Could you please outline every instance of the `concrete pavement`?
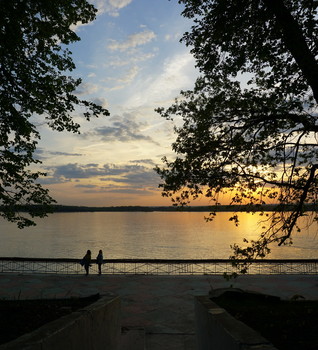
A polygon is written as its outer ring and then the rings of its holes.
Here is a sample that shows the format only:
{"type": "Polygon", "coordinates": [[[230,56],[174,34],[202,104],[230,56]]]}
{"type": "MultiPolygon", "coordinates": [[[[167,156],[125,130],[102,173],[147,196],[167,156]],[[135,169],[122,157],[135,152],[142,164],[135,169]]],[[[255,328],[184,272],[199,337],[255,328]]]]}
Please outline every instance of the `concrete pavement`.
{"type": "Polygon", "coordinates": [[[221,276],[210,275],[202,276],[170,276],[136,275],[63,275],[27,274],[23,275],[17,274],[0,274],[0,298],[20,299],[35,298],[63,298],[73,296],[85,296],[97,293],[104,294],[112,293],[121,297],[122,303],[122,326],[128,328],[144,328],[145,334],[146,350],[156,350],[160,349],[173,350],[185,349],[190,350],[196,349],[194,313],[194,303],[193,296],[198,295],[206,295],[212,287],[214,289],[228,287],[234,287],[266,293],[288,299],[296,295],[300,295],[307,299],[318,299],[318,276],[314,275],[254,275],[240,276],[238,279],[227,281],[221,276]]]}

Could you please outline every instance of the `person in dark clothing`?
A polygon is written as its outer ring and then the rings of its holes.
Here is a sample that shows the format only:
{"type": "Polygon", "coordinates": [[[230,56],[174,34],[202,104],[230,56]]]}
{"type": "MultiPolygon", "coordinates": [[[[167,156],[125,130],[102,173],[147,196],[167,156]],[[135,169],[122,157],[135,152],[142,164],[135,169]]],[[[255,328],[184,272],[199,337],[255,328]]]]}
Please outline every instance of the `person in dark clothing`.
{"type": "Polygon", "coordinates": [[[101,267],[103,263],[103,254],[102,250],[99,250],[99,253],[97,257],[96,258],[96,262],[98,266],[98,271],[101,276],[101,267]]]}
{"type": "Polygon", "coordinates": [[[91,251],[89,250],[87,250],[87,252],[83,259],[82,260],[82,266],[83,264],[86,272],[86,275],[90,274],[89,273],[89,268],[91,265],[91,251]]]}

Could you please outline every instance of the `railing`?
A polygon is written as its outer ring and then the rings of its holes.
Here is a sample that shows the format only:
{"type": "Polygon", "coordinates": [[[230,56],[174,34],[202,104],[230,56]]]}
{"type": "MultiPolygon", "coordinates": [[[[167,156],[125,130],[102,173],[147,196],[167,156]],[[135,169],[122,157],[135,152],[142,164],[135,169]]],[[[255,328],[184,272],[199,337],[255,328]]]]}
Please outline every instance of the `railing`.
{"type": "MultiPolygon", "coordinates": [[[[102,268],[102,274],[123,274],[127,275],[131,274],[152,275],[222,275],[226,273],[230,274],[237,271],[230,260],[225,259],[185,260],[138,259],[107,259],[102,268]]],[[[25,274],[29,273],[44,274],[84,274],[84,269],[79,263],[79,259],[61,259],[39,258],[14,258],[4,257],[0,259],[0,273],[14,273],[25,274]]],[[[263,260],[254,260],[248,270],[248,274],[318,274],[318,259],[276,260],[265,259],[263,260]]],[[[97,269],[96,260],[92,260],[91,273],[97,273],[97,269]]]]}

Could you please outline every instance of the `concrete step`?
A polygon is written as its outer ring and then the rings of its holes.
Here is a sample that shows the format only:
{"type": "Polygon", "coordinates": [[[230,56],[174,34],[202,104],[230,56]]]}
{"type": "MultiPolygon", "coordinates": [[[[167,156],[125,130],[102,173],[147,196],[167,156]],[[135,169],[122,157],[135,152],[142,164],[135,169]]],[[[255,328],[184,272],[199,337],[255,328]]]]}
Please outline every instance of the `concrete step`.
{"type": "Polygon", "coordinates": [[[144,328],[130,327],[122,327],[121,337],[120,350],[145,350],[145,332],[144,328]]]}

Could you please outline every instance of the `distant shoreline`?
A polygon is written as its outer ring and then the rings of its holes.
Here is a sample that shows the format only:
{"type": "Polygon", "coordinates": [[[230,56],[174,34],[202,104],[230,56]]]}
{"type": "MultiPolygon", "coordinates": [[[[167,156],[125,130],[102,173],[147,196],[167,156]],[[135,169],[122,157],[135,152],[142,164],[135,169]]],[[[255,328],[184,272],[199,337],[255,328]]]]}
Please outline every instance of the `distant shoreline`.
{"type": "MultiPolygon", "coordinates": [[[[265,211],[269,212],[278,211],[277,206],[278,205],[273,204],[269,205],[252,206],[246,205],[229,205],[207,206],[186,206],[182,207],[178,206],[112,206],[102,207],[80,206],[54,205],[45,207],[37,206],[17,206],[15,209],[16,212],[40,211],[42,210],[53,213],[84,212],[209,212],[256,212],[265,211]]],[[[318,211],[318,205],[312,204],[307,204],[304,211],[318,211]]],[[[284,211],[291,211],[296,208],[292,205],[284,206],[284,211]]],[[[5,211],[8,210],[0,206],[0,211],[5,211]]]]}
{"type": "MultiPolygon", "coordinates": [[[[182,207],[170,206],[119,206],[101,207],[79,206],[54,205],[50,207],[51,211],[55,213],[64,212],[214,212],[212,211],[221,212],[247,212],[270,211],[277,211],[277,205],[268,205],[256,206],[252,207],[247,205],[229,205],[207,206],[186,206],[182,207]]],[[[313,204],[314,205],[306,205],[306,211],[318,211],[318,206],[313,204]]],[[[291,205],[285,207],[285,211],[293,210],[293,206],[291,205]]]]}

